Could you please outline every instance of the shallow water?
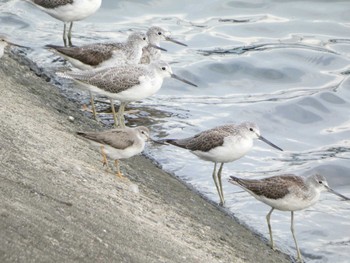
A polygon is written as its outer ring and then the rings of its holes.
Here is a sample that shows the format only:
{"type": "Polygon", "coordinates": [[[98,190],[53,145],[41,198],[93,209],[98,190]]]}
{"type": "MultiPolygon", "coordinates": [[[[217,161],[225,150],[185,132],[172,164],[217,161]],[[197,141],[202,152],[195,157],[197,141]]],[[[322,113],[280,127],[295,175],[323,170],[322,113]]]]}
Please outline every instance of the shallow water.
{"type": "MultiPolygon", "coordinates": [[[[248,121],[256,122],[264,136],[285,150],[281,153],[259,141],[255,142],[254,149],[242,159],[223,166],[224,190],[227,210],[254,230],[269,239],[265,218],[269,208],[238,188],[228,183],[226,179],[231,175],[253,178],[258,178],[285,173],[306,175],[316,171],[325,175],[331,187],[350,197],[350,161],[349,118],[350,96],[349,68],[350,40],[348,36],[350,28],[349,17],[350,5],[348,1],[178,1],[163,0],[155,1],[104,1],[102,7],[94,16],[73,25],[73,41],[75,45],[98,41],[123,40],[131,30],[146,30],[151,24],[169,29],[175,38],[188,44],[188,48],[168,43],[161,43],[168,51],[163,58],[171,63],[175,73],[198,84],[198,89],[173,80],[167,80],[158,94],[146,100],[131,104],[132,108],[142,109],[138,115],[129,117],[129,122],[133,125],[147,124],[152,130],[154,138],[182,138],[224,123],[248,121]]],[[[342,201],[330,194],[324,192],[319,203],[304,211],[296,212],[296,234],[304,259],[308,262],[348,262],[350,254],[350,203],[342,201]]],[[[39,10],[22,1],[1,1],[0,11],[1,33],[11,36],[11,40],[33,48],[26,52],[28,57],[50,72],[66,66],[54,55],[42,48],[46,44],[61,44],[62,24],[39,10]]],[[[149,145],[145,153],[160,163],[163,168],[185,181],[210,199],[218,202],[218,197],[211,176],[213,164],[200,160],[189,152],[170,146],[149,145]]],[[[289,228],[290,213],[275,211],[272,216],[272,225],[275,241],[279,249],[294,256],[296,252],[289,228]]],[[[86,94],[70,87],[64,94],[87,101],[86,94]]]]}

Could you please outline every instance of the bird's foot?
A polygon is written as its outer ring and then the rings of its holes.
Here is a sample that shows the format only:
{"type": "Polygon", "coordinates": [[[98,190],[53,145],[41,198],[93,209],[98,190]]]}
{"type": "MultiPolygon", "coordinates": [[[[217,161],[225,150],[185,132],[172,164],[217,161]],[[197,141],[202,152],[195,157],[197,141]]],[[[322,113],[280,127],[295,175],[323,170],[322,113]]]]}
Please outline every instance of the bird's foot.
{"type": "Polygon", "coordinates": [[[119,170],[116,174],[116,176],[122,179],[124,178],[123,172],[122,174],[119,170]]]}

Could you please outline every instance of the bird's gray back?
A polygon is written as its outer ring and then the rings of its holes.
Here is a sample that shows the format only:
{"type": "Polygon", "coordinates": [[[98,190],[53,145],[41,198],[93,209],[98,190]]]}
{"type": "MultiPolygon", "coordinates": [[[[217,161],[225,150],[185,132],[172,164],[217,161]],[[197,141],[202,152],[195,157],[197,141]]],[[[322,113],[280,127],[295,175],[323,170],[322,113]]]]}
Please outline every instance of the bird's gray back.
{"type": "Polygon", "coordinates": [[[237,131],[235,130],[234,125],[223,125],[201,132],[194,136],[185,139],[169,140],[167,142],[174,145],[194,151],[198,151],[207,152],[216,147],[223,146],[225,138],[233,134],[237,131]]]}
{"type": "Polygon", "coordinates": [[[148,72],[147,68],[140,65],[122,65],[122,66],[106,68],[99,69],[86,71],[74,72],[67,72],[66,74],[77,80],[97,87],[105,91],[112,93],[118,93],[126,90],[136,85],[140,85],[140,76],[151,75],[151,72],[148,72]]]}
{"type": "Polygon", "coordinates": [[[114,130],[110,130],[102,132],[88,132],[86,133],[82,132],[77,134],[83,137],[96,142],[106,145],[108,145],[116,149],[123,150],[127,148],[132,146],[134,144],[136,136],[135,137],[135,133],[136,132],[131,129],[112,129],[114,130]]]}
{"type": "Polygon", "coordinates": [[[78,60],[87,65],[95,67],[107,60],[111,58],[114,50],[123,48],[120,43],[98,43],[96,44],[92,44],[86,45],[79,47],[55,47],[54,49],[60,53],[68,57],[78,60]]]}
{"type": "Polygon", "coordinates": [[[290,193],[291,191],[295,190],[297,191],[292,193],[299,195],[302,191],[302,190],[306,188],[304,181],[301,177],[294,175],[290,174],[290,175],[279,176],[275,176],[259,180],[249,179],[244,179],[236,178],[234,179],[236,183],[258,196],[266,197],[267,198],[276,200],[284,197],[290,193]]]}

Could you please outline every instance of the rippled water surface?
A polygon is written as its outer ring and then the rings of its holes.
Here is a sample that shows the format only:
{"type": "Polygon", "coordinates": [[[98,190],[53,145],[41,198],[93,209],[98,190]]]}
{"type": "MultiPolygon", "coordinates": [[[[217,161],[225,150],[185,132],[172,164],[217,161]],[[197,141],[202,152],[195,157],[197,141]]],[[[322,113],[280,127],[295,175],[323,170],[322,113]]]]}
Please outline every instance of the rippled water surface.
{"type": "MultiPolygon", "coordinates": [[[[167,80],[158,94],[146,100],[131,104],[132,108],[142,109],[138,115],[129,117],[129,123],[133,125],[147,124],[151,129],[155,138],[181,138],[224,123],[248,121],[256,122],[264,136],[285,150],[280,153],[259,141],[255,142],[254,149],[242,159],[224,166],[223,183],[227,210],[255,231],[267,238],[268,234],[265,217],[270,208],[226,181],[229,176],[234,175],[250,178],[258,178],[285,173],[294,173],[305,176],[316,171],[325,175],[331,187],[350,197],[350,118],[350,99],[349,64],[350,44],[349,1],[211,1],[172,1],[168,0],[150,1],[104,1],[101,9],[88,19],[74,24],[73,41],[75,45],[100,41],[123,40],[131,30],[144,30],[153,25],[161,26],[171,31],[175,38],[188,44],[188,48],[168,43],[161,43],[168,51],[163,58],[171,63],[174,72],[198,84],[198,88],[187,86],[175,80],[167,80]]],[[[342,201],[330,194],[324,192],[319,203],[304,211],[296,212],[296,234],[305,260],[309,262],[349,262],[350,252],[350,203],[342,201]]],[[[62,24],[39,10],[22,1],[1,1],[0,14],[1,32],[10,36],[13,41],[31,47],[26,55],[40,66],[52,72],[66,65],[54,55],[41,48],[46,44],[61,44],[62,24]]],[[[185,181],[210,199],[219,202],[211,175],[214,164],[200,160],[189,152],[170,146],[150,145],[146,152],[168,171],[185,181]]],[[[279,249],[294,256],[296,252],[290,229],[290,213],[275,211],[272,216],[272,225],[276,242],[279,249]]],[[[70,89],[72,94],[77,95],[78,89],[70,89]]],[[[82,99],[86,101],[85,93],[80,92],[82,99]]]]}

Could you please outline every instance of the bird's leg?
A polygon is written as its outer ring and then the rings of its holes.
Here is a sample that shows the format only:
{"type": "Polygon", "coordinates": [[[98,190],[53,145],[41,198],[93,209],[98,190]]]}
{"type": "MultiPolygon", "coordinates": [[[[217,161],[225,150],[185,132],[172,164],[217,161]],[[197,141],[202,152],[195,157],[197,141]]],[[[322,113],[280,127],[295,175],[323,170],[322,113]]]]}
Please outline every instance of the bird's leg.
{"type": "Polygon", "coordinates": [[[89,91],[90,95],[90,101],[92,109],[92,112],[95,120],[97,120],[97,115],[95,106],[94,101],[94,97],[91,91],[89,91]]]}
{"type": "Polygon", "coordinates": [[[268,225],[269,232],[270,236],[270,244],[272,249],[275,250],[274,247],[274,243],[272,234],[272,230],[270,222],[270,218],[272,213],[274,209],[273,207],[269,212],[266,217],[268,225]]]}
{"type": "Polygon", "coordinates": [[[125,107],[127,106],[128,102],[123,102],[122,115],[121,116],[122,122],[124,125],[125,128],[125,107]]]}
{"type": "Polygon", "coordinates": [[[219,195],[220,201],[219,205],[222,205],[222,199],[218,184],[216,170],[217,162],[214,163],[214,168],[212,176],[216,187],[217,191],[219,195]]]}
{"type": "Polygon", "coordinates": [[[218,173],[219,189],[220,189],[221,197],[221,204],[223,207],[225,200],[224,202],[224,197],[222,185],[221,175],[224,163],[221,163],[218,173]]]}
{"type": "Polygon", "coordinates": [[[118,162],[117,158],[114,163],[114,164],[117,169],[117,174],[116,174],[119,178],[123,178],[124,177],[120,170],[119,160],[118,162]]]}
{"type": "Polygon", "coordinates": [[[125,102],[121,102],[119,107],[118,114],[119,125],[121,128],[125,128],[124,111],[126,103],[125,102]]]}
{"type": "Polygon", "coordinates": [[[63,39],[64,45],[66,47],[67,47],[67,43],[66,32],[66,24],[64,21],[63,39]]]}
{"type": "Polygon", "coordinates": [[[69,30],[67,35],[68,37],[68,44],[69,46],[73,46],[71,39],[72,34],[73,20],[70,24],[69,30]]]}
{"type": "Polygon", "coordinates": [[[115,110],[114,106],[114,102],[112,98],[110,98],[110,102],[113,116],[114,122],[114,126],[117,127],[118,127],[118,123],[115,110]]]}
{"type": "Polygon", "coordinates": [[[291,211],[291,230],[293,237],[296,247],[297,253],[297,261],[302,262],[302,258],[297,242],[296,237],[294,231],[294,213],[295,212],[291,211]]]}
{"type": "Polygon", "coordinates": [[[108,170],[108,162],[106,154],[104,149],[104,145],[102,145],[100,146],[102,157],[102,162],[103,166],[106,166],[108,170]]]}

